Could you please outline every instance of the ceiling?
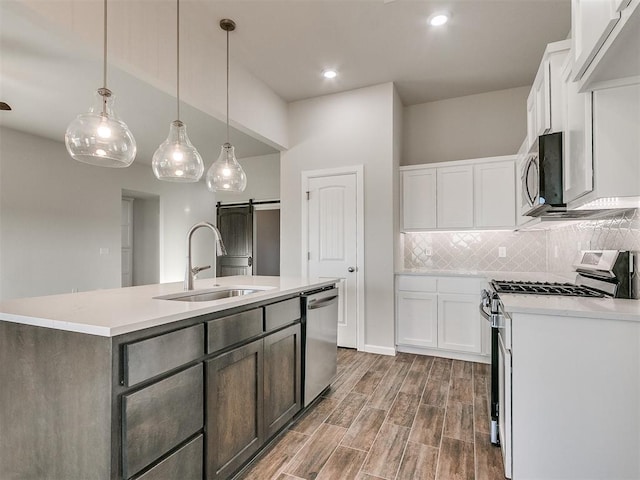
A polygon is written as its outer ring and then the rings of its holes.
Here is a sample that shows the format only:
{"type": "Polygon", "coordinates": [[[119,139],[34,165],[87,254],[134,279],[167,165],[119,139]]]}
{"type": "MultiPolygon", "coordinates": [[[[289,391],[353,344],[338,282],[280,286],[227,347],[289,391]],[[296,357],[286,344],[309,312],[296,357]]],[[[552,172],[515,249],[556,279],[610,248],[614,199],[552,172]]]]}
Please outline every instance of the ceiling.
{"type": "MultiPolygon", "coordinates": [[[[232,37],[231,50],[234,61],[241,64],[288,102],[393,81],[404,104],[410,105],[531,84],[546,44],[566,38],[570,29],[570,0],[454,0],[446,2],[407,0],[183,0],[212,18],[211,26],[216,29],[219,18],[233,18],[238,26],[232,37]],[[425,20],[433,13],[443,9],[453,14],[450,23],[440,28],[428,27],[425,20]],[[331,81],[322,78],[321,71],[327,68],[337,68],[339,76],[331,81]]],[[[91,105],[93,92],[100,86],[101,62],[85,46],[71,43],[33,20],[19,2],[0,0],[0,100],[10,103],[15,110],[0,113],[0,124],[61,141],[68,122],[91,105]]],[[[135,134],[139,149],[138,161],[149,164],[154,150],[166,138],[170,121],[175,118],[175,97],[152,87],[124,71],[109,67],[110,85],[116,94],[122,90],[137,102],[116,105],[116,110],[135,134]]],[[[196,108],[183,105],[182,118],[187,123],[189,136],[209,165],[218,154],[218,147],[225,139],[225,125],[196,108]]],[[[232,128],[231,139],[240,158],[276,152],[273,148],[232,128]]],[[[155,0],[172,4],[175,0],[155,0]]]]}
{"type": "Polygon", "coordinates": [[[570,0],[453,0],[445,1],[399,0],[200,0],[213,19],[232,18],[237,24],[232,45],[234,58],[288,102],[393,81],[405,106],[532,84],[546,44],[567,38],[570,28],[570,0]],[[444,27],[427,27],[427,18],[440,10],[450,12],[451,20],[444,27]],[[321,78],[321,71],[333,67],[340,73],[335,80],[321,78]]]}

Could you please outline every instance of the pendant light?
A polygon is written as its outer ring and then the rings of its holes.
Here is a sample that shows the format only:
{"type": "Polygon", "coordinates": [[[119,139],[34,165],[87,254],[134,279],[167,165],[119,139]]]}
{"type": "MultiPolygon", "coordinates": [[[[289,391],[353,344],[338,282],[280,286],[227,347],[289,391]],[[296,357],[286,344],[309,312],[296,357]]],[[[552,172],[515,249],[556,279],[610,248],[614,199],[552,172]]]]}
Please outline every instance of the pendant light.
{"type": "Polygon", "coordinates": [[[170,123],[169,137],[157,148],[152,159],[152,168],[155,175],[159,180],[178,182],[198,182],[203,175],[204,166],[202,158],[187,136],[185,124],[180,119],[180,98],[179,94],[180,48],[179,36],[180,18],[180,0],[176,0],[177,8],[177,62],[176,78],[177,119],[170,123]]]}
{"type": "Polygon", "coordinates": [[[226,142],[222,145],[220,155],[207,172],[206,179],[207,188],[213,192],[220,191],[238,193],[245,191],[247,181],[245,173],[235,156],[234,148],[229,141],[229,32],[235,30],[236,26],[235,21],[228,19],[224,19],[220,21],[220,27],[226,31],[226,55],[227,59],[226,82],[226,142]]]}
{"type": "Polygon", "coordinates": [[[97,90],[94,106],[86,113],[79,114],[69,125],[65,134],[65,144],[68,152],[75,160],[97,166],[122,168],[129,166],[134,161],[137,149],[135,140],[126,124],[117,117],[113,110],[114,96],[107,86],[107,0],[104,0],[104,41],[103,64],[103,87],[97,90]]]}

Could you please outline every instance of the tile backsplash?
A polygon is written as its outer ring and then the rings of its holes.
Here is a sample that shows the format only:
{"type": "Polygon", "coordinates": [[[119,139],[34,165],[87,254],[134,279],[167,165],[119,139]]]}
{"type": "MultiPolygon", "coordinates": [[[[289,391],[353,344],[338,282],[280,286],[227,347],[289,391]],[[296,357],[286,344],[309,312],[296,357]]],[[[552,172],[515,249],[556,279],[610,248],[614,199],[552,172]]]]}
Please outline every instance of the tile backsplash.
{"type": "Polygon", "coordinates": [[[572,265],[579,249],[620,249],[640,251],[640,210],[635,209],[609,219],[581,222],[552,230],[523,232],[495,231],[406,233],[402,235],[403,268],[410,269],[463,270],[541,272],[564,272],[573,270],[572,265]],[[500,247],[504,247],[505,257],[499,257],[500,247]]]}
{"type": "Polygon", "coordinates": [[[640,251],[640,210],[634,209],[625,212],[621,215],[607,219],[588,221],[553,230],[547,231],[547,253],[548,271],[555,272],[573,270],[572,266],[578,250],[599,249],[608,249],[640,251]]]}
{"type": "Polygon", "coordinates": [[[546,237],[543,231],[530,232],[486,231],[464,232],[404,233],[404,268],[424,268],[442,270],[520,271],[546,271],[546,237]],[[505,248],[506,256],[501,258],[498,251],[501,246],[505,248]]]}

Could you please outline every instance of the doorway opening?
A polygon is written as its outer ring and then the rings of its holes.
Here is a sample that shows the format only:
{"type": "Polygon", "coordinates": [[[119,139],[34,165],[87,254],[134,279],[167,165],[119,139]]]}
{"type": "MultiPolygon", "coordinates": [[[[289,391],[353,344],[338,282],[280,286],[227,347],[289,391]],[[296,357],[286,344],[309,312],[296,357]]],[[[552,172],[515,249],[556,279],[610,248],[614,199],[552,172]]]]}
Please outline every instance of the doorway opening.
{"type": "Polygon", "coordinates": [[[122,287],[133,286],[159,283],[160,247],[160,196],[152,194],[128,190],[122,190],[121,240],[122,254],[122,287]]]}
{"type": "Polygon", "coordinates": [[[257,201],[250,200],[242,203],[217,204],[217,226],[220,231],[228,255],[220,257],[217,263],[217,276],[246,275],[261,275],[280,276],[280,205],[279,200],[257,201]]]}

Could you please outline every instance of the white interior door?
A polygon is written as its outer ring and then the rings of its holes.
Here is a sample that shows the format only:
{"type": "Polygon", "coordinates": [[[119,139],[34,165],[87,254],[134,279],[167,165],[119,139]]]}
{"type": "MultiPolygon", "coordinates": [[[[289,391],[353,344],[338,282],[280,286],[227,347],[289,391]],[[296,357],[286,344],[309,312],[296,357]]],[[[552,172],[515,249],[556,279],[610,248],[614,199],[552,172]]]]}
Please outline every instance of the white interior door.
{"type": "Polygon", "coordinates": [[[308,236],[307,271],[310,276],[322,278],[337,278],[340,297],[338,328],[338,346],[356,348],[358,335],[358,248],[358,211],[357,174],[352,172],[343,174],[311,177],[307,178],[307,204],[308,236]]]}

